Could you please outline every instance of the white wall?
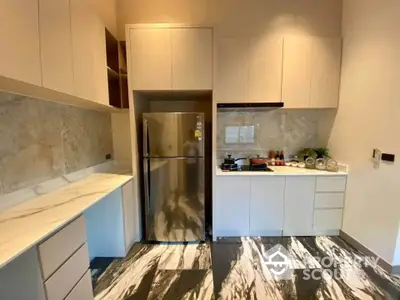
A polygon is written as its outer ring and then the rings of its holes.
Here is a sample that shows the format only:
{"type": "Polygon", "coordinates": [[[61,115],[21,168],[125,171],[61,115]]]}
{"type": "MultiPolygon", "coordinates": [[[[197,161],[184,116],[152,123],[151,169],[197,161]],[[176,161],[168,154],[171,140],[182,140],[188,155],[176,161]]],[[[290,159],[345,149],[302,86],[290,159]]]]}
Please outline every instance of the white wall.
{"type": "Polygon", "coordinates": [[[299,34],[329,36],[341,36],[341,23],[342,1],[338,0],[262,0],[144,0],[117,0],[118,32],[120,39],[124,39],[124,24],[162,22],[175,23],[207,24],[215,27],[223,33],[228,35],[259,34],[266,32],[282,34],[299,34]]]}
{"type": "Polygon", "coordinates": [[[114,155],[115,160],[123,163],[132,164],[131,138],[130,125],[129,115],[129,111],[121,113],[115,113],[111,114],[112,128],[113,143],[114,155]]]}
{"type": "Polygon", "coordinates": [[[379,169],[374,169],[371,160],[373,148],[378,147],[384,152],[400,154],[400,140],[397,135],[400,130],[400,93],[398,76],[400,68],[400,0],[344,0],[343,13],[343,34],[344,38],[341,85],[339,107],[330,139],[329,145],[338,160],[351,166],[348,182],[343,228],[345,232],[376,253],[389,263],[393,264],[396,239],[399,230],[400,210],[400,186],[399,182],[400,166],[399,162],[392,164],[382,163],[379,169]]]}

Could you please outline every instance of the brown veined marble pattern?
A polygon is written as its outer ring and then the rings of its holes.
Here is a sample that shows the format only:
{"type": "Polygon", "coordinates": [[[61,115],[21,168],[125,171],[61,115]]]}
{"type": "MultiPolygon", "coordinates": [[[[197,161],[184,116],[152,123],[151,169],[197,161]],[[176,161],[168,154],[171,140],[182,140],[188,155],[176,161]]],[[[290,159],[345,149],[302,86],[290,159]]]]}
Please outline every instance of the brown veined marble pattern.
{"type": "Polygon", "coordinates": [[[74,107],[67,107],[61,111],[62,136],[62,140],[64,152],[65,166],[65,172],[69,173],[98,164],[105,161],[105,155],[113,151],[112,145],[111,118],[110,114],[101,113],[94,111],[86,110],[74,107]]]}
{"type": "Polygon", "coordinates": [[[8,93],[0,92],[0,194],[6,194],[85,168],[105,162],[105,155],[112,152],[111,120],[109,114],[87,110],[70,106],[8,93]]]}

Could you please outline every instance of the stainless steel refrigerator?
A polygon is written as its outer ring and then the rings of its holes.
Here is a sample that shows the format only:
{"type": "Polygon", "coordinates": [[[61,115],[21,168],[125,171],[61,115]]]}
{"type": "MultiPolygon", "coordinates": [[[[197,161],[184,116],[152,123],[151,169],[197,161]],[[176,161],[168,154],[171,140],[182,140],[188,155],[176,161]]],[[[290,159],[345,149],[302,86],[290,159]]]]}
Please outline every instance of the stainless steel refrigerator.
{"type": "Polygon", "coordinates": [[[146,240],[151,241],[175,242],[188,241],[205,241],[205,218],[204,199],[205,195],[204,182],[204,115],[200,113],[144,113],[143,118],[143,151],[144,189],[145,231],[146,240]]]}

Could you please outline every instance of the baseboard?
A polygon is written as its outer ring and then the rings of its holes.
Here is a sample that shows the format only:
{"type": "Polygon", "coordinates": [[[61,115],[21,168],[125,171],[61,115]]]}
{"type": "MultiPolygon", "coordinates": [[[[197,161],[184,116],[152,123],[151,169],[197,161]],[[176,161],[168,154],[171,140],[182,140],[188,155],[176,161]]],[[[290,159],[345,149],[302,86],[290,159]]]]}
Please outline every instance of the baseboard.
{"type": "Polygon", "coordinates": [[[340,229],[339,235],[342,239],[355,248],[364,254],[364,255],[369,256],[376,258],[379,258],[378,263],[379,266],[381,267],[390,274],[394,273],[396,267],[397,269],[400,275],[400,266],[393,266],[375,253],[371,250],[363,245],[355,239],[346,233],[341,230],[340,229]]]}
{"type": "Polygon", "coordinates": [[[278,237],[282,236],[282,230],[272,230],[268,231],[262,230],[254,230],[249,232],[249,236],[256,237],[260,236],[261,237],[278,237]]]}

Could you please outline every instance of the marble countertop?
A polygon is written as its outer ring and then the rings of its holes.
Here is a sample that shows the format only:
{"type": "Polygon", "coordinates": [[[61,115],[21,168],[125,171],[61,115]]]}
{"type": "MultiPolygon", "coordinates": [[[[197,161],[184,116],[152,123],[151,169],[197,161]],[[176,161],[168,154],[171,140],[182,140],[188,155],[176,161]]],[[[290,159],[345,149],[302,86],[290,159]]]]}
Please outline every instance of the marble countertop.
{"type": "Polygon", "coordinates": [[[35,198],[7,209],[0,211],[0,268],[7,264],[15,258],[59,229],[110,193],[132,179],[134,177],[123,170],[115,173],[99,173],[91,174],[86,178],[63,187],[55,191],[35,198]]]}
{"type": "Polygon", "coordinates": [[[337,172],[322,171],[314,169],[310,169],[294,167],[284,166],[268,166],[275,172],[254,172],[248,171],[240,172],[242,171],[236,172],[223,171],[218,166],[216,174],[218,176],[298,176],[302,175],[311,176],[344,176],[348,174],[346,165],[339,167],[339,171],[337,172]]]}

